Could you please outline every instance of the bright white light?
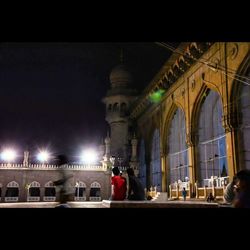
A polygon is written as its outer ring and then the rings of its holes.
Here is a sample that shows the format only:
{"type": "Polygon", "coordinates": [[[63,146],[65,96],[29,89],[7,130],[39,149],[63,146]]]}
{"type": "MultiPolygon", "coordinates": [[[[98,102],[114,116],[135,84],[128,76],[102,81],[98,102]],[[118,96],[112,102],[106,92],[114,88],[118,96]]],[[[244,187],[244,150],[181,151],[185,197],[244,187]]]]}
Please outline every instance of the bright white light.
{"type": "Polygon", "coordinates": [[[49,158],[49,156],[48,152],[44,151],[43,151],[39,152],[39,154],[37,155],[37,159],[41,162],[47,162],[49,158]]]}
{"type": "Polygon", "coordinates": [[[97,159],[97,155],[95,151],[93,150],[87,150],[83,152],[81,157],[81,161],[86,164],[90,164],[95,163],[97,159]]]}
{"type": "Polygon", "coordinates": [[[14,150],[10,149],[5,149],[7,150],[4,150],[1,154],[2,161],[3,160],[7,162],[11,162],[15,160],[16,156],[16,152],[14,150]]]}

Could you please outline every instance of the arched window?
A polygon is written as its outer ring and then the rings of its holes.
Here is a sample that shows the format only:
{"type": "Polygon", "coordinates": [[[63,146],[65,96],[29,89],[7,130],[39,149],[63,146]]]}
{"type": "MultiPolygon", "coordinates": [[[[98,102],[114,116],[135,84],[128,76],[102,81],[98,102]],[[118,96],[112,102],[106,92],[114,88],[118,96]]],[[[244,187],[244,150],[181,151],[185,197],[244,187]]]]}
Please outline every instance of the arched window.
{"type": "Polygon", "coordinates": [[[28,194],[29,194],[27,198],[29,198],[26,200],[31,201],[40,201],[40,183],[39,183],[35,181],[31,182],[33,183],[30,183],[28,190],[28,194]]]}
{"type": "Polygon", "coordinates": [[[56,189],[52,181],[50,181],[45,184],[45,188],[44,201],[55,201],[56,199],[56,189]]]}
{"type": "Polygon", "coordinates": [[[245,168],[250,170],[250,86],[240,83],[242,88],[240,92],[239,101],[239,108],[240,118],[241,116],[239,127],[239,132],[238,130],[240,140],[239,141],[239,152],[240,162],[241,168],[245,168]]]}
{"type": "Polygon", "coordinates": [[[177,180],[179,180],[183,182],[187,180],[187,176],[189,178],[188,164],[188,160],[186,140],[186,135],[185,116],[183,111],[179,108],[178,108],[173,115],[170,127],[167,141],[168,143],[168,148],[169,150],[168,155],[169,173],[170,184],[172,184],[179,181],[177,180]]]}
{"type": "Polygon", "coordinates": [[[122,103],[120,109],[121,109],[120,113],[121,111],[121,115],[126,115],[127,110],[127,106],[126,103],[122,103]]]}
{"type": "Polygon", "coordinates": [[[158,129],[157,128],[154,132],[152,141],[151,156],[150,168],[151,170],[151,177],[152,179],[151,183],[153,187],[157,186],[157,190],[160,191],[161,191],[161,182],[162,184],[161,178],[162,174],[161,173],[161,168],[160,149],[160,134],[158,129]]]}
{"type": "Polygon", "coordinates": [[[119,111],[119,105],[120,104],[116,103],[113,105],[113,110],[114,112],[119,111]]]}
{"type": "Polygon", "coordinates": [[[18,201],[19,197],[19,184],[16,182],[14,181],[7,183],[7,187],[5,195],[5,201],[18,201]]]}
{"type": "Polygon", "coordinates": [[[226,152],[226,141],[224,129],[222,125],[222,105],[220,97],[218,93],[209,89],[204,95],[204,99],[201,105],[198,126],[198,149],[199,183],[206,186],[208,185],[207,183],[211,176],[223,177],[228,175],[227,159],[226,152]]]}
{"type": "Polygon", "coordinates": [[[86,200],[86,184],[84,182],[80,181],[78,181],[77,183],[76,181],[75,190],[75,201],[81,201],[86,200]]]}
{"type": "Polygon", "coordinates": [[[101,185],[97,182],[93,182],[90,187],[90,201],[100,201],[101,199],[101,185]]]}
{"type": "Polygon", "coordinates": [[[112,109],[112,104],[109,104],[108,107],[108,111],[111,111],[112,109]]]}
{"type": "Polygon", "coordinates": [[[143,138],[140,143],[139,158],[139,176],[144,188],[146,188],[146,170],[145,153],[145,144],[143,138]]]}

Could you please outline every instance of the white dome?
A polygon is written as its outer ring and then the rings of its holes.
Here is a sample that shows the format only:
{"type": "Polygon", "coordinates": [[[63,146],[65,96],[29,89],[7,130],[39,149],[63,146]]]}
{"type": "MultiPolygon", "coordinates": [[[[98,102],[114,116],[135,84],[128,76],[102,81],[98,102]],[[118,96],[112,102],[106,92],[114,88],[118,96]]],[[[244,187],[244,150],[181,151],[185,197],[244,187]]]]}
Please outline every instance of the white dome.
{"type": "Polygon", "coordinates": [[[132,82],[132,77],[130,73],[127,69],[125,65],[121,64],[117,66],[111,71],[110,77],[110,81],[112,85],[112,87],[115,87],[126,86],[130,83],[132,82]]]}

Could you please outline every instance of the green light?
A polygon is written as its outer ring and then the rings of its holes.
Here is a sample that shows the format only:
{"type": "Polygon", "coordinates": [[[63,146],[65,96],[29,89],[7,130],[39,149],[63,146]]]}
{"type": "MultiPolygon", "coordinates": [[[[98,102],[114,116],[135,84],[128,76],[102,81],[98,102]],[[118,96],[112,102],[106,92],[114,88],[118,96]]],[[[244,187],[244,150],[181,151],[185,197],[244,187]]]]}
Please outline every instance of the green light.
{"type": "Polygon", "coordinates": [[[165,92],[163,89],[160,89],[158,90],[149,96],[150,101],[154,103],[158,103],[160,102],[162,97],[165,92]]]}

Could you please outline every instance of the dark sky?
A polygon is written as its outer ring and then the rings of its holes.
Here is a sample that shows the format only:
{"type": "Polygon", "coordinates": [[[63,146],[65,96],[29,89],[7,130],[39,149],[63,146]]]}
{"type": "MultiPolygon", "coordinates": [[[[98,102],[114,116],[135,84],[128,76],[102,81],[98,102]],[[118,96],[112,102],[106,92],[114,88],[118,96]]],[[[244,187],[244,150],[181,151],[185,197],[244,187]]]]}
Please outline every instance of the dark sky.
{"type": "Polygon", "coordinates": [[[89,145],[98,145],[106,133],[105,107],[101,100],[110,86],[109,75],[113,67],[119,64],[120,49],[124,50],[124,60],[134,77],[134,88],[141,90],[149,83],[169,56],[170,54],[167,50],[153,43],[138,43],[0,43],[0,112],[1,116],[0,131],[0,141],[1,149],[7,146],[15,147],[21,155],[25,148],[32,152],[45,147],[54,153],[62,152],[71,155],[76,155],[83,146],[89,145]]]}

